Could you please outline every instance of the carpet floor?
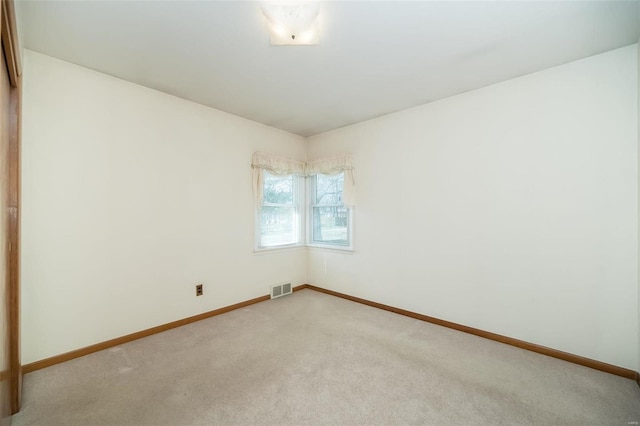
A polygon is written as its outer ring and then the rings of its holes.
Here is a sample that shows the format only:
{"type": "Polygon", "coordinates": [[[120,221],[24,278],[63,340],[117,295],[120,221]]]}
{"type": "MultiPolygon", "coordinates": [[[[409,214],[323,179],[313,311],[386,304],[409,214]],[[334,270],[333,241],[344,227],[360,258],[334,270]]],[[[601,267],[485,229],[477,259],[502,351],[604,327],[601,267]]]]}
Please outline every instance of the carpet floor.
{"type": "Polygon", "coordinates": [[[640,389],[634,381],[310,290],[303,290],[282,298],[271,300],[30,373],[24,377],[24,402],[22,411],[12,417],[12,425],[330,425],[628,425],[640,422],[640,389]]]}

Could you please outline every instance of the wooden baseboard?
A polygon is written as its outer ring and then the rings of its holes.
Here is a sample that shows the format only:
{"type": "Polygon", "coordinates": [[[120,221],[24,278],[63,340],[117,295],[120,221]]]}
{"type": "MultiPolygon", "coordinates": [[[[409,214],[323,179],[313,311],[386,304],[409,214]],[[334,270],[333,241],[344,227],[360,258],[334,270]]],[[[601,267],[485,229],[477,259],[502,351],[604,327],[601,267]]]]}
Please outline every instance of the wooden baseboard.
{"type": "MultiPolygon", "coordinates": [[[[235,310],[270,299],[269,295],[259,297],[204,313],[165,324],[113,339],[86,347],[27,364],[22,366],[23,372],[25,374],[86,355],[123,344],[135,340],[155,334],[198,321],[235,310]]],[[[294,292],[308,287],[304,284],[293,288],[294,292]]]]}
{"type": "MultiPolygon", "coordinates": [[[[305,289],[309,289],[349,300],[424,321],[482,337],[581,365],[634,380],[640,385],[640,373],[632,370],[527,342],[501,335],[424,315],[326,289],[309,284],[303,284],[293,288],[294,292],[305,289]]],[[[27,364],[22,366],[24,374],[77,358],[83,356],[178,327],[235,310],[257,303],[268,300],[270,296],[266,295],[260,297],[190,317],[127,335],[27,364]]]]}
{"type": "Polygon", "coordinates": [[[595,369],[616,375],[631,379],[635,379],[640,386],[640,374],[636,371],[576,355],[535,344],[486,331],[451,322],[405,310],[330,290],[308,284],[305,288],[335,296],[409,317],[471,334],[524,349],[595,369]]]}

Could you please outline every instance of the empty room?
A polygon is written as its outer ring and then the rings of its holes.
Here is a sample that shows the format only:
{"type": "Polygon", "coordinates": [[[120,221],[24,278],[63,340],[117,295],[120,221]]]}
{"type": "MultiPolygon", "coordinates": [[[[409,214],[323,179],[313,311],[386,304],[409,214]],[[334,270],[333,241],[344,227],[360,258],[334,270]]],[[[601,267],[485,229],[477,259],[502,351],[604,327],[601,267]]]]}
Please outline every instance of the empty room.
{"type": "Polygon", "coordinates": [[[639,120],[640,1],[253,1],[125,0],[31,1],[1,0],[0,18],[3,58],[0,94],[0,295],[0,425],[405,425],[640,425],[639,120]]]}

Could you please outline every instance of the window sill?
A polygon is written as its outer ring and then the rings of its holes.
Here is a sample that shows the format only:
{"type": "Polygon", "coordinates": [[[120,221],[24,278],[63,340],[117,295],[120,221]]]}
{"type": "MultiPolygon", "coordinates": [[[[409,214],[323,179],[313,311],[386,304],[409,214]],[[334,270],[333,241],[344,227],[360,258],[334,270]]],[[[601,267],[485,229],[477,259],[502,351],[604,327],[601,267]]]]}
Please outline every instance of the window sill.
{"type": "Polygon", "coordinates": [[[258,248],[254,249],[253,254],[256,255],[263,255],[273,253],[277,253],[289,251],[294,250],[306,249],[310,249],[316,251],[326,251],[333,252],[350,255],[354,254],[355,250],[351,247],[346,247],[342,248],[337,246],[332,246],[312,244],[308,244],[306,245],[298,245],[282,246],[270,248],[258,248]]]}
{"type": "Polygon", "coordinates": [[[325,245],[313,244],[307,244],[306,246],[308,249],[320,251],[327,251],[351,255],[355,253],[354,247],[345,247],[325,245]]]}
{"type": "Polygon", "coordinates": [[[271,247],[259,248],[254,248],[253,255],[262,255],[272,253],[276,253],[294,250],[298,250],[306,248],[306,245],[297,244],[295,245],[291,245],[271,247]]]}

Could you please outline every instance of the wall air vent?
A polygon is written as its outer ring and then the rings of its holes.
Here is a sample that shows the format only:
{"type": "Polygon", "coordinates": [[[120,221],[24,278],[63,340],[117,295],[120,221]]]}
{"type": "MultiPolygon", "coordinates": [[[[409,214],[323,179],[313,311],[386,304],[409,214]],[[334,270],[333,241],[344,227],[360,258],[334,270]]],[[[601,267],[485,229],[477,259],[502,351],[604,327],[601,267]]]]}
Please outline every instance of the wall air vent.
{"type": "Polygon", "coordinates": [[[271,286],[271,291],[270,295],[272,299],[290,294],[292,293],[292,284],[290,283],[281,283],[283,284],[278,284],[271,286]]]}

